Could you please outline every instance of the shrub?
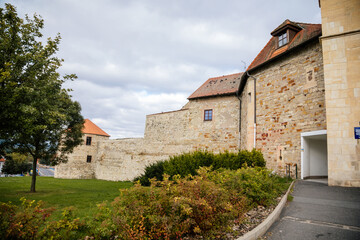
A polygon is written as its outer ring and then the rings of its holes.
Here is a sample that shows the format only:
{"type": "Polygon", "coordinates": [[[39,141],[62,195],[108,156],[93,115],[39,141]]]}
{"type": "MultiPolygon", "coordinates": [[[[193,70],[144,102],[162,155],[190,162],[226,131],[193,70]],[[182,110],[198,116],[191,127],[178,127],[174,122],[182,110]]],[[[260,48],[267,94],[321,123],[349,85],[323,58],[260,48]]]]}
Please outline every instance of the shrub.
{"type": "Polygon", "coordinates": [[[56,209],[50,208],[43,208],[43,201],[27,200],[21,197],[22,204],[19,208],[11,203],[0,203],[0,239],[77,239],[81,229],[87,226],[77,218],[75,219],[71,208],[64,209],[61,220],[49,222],[47,221],[51,214],[56,209]]]}
{"type": "Polygon", "coordinates": [[[146,186],[150,186],[150,179],[155,178],[161,182],[163,174],[170,174],[170,179],[177,174],[183,177],[190,175],[194,176],[197,175],[197,170],[201,167],[207,167],[211,166],[214,170],[222,168],[234,170],[241,168],[244,166],[255,167],[265,167],[265,161],[261,152],[255,149],[254,148],[251,152],[244,150],[233,153],[227,152],[216,154],[205,151],[197,151],[190,153],[186,153],[172,157],[168,160],[154,163],[146,167],[144,174],[134,179],[134,181],[140,181],[141,185],[146,186]]]}
{"type": "Polygon", "coordinates": [[[150,179],[155,178],[159,181],[161,181],[163,180],[164,168],[164,161],[160,161],[153,163],[145,167],[145,171],[144,174],[141,175],[133,180],[134,182],[139,181],[140,181],[140,184],[144,186],[150,186],[150,179]]]}
{"type": "Polygon", "coordinates": [[[0,203],[0,213],[1,217],[0,230],[0,239],[35,239],[36,236],[39,230],[43,225],[54,209],[46,209],[42,208],[42,201],[35,202],[35,200],[31,201],[24,198],[20,198],[22,203],[20,207],[18,207],[10,203],[0,203]]]}
{"type": "Polygon", "coordinates": [[[74,213],[73,215],[74,208],[72,207],[67,207],[69,208],[65,208],[62,212],[62,217],[60,220],[56,221],[47,222],[45,228],[40,231],[38,235],[39,240],[40,239],[55,239],[53,240],[60,239],[79,239],[79,237],[82,231],[86,230],[86,226],[84,222],[81,222],[79,218],[75,218],[74,213]]]}
{"type": "Polygon", "coordinates": [[[197,175],[197,170],[201,167],[207,167],[212,165],[214,160],[215,155],[213,153],[205,151],[196,151],[191,153],[186,153],[176,156],[170,157],[170,159],[164,162],[164,172],[172,177],[172,176],[179,175],[183,177],[190,175],[197,175]]]}
{"type": "Polygon", "coordinates": [[[121,190],[121,195],[112,204],[112,211],[110,206],[101,206],[102,211],[92,224],[94,230],[91,236],[96,238],[145,239],[179,239],[187,235],[201,235],[208,239],[222,234],[231,231],[231,223],[235,220],[239,220],[245,210],[244,204],[246,199],[243,196],[235,200],[233,194],[220,186],[209,180],[204,173],[200,176],[181,178],[178,176],[171,180],[166,174],[163,181],[152,180],[151,187],[144,187],[137,183],[132,189],[121,190]],[[101,226],[101,228],[96,228],[96,226],[101,226]]]}
{"type": "Polygon", "coordinates": [[[244,196],[248,199],[247,204],[250,208],[259,205],[268,206],[274,203],[275,199],[283,192],[285,191],[288,186],[289,179],[285,178],[282,178],[277,175],[272,174],[270,170],[263,168],[255,167],[257,168],[244,168],[233,171],[223,169],[209,173],[209,178],[214,181],[214,182],[223,186],[228,190],[233,192],[239,196],[244,196]]]}

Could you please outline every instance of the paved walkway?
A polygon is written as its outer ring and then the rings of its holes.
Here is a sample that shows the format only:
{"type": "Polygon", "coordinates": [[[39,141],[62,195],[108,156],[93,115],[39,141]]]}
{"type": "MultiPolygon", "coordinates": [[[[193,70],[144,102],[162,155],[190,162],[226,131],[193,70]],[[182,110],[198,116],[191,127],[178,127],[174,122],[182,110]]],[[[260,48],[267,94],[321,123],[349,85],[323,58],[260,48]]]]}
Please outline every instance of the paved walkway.
{"type": "Polygon", "coordinates": [[[323,183],[299,180],[295,184],[293,194],[294,198],[283,210],[278,221],[274,223],[265,235],[266,239],[275,240],[283,240],[288,239],[292,240],[303,239],[311,240],[312,239],[337,239],[341,240],[346,239],[360,239],[360,188],[330,187],[323,183]]]}

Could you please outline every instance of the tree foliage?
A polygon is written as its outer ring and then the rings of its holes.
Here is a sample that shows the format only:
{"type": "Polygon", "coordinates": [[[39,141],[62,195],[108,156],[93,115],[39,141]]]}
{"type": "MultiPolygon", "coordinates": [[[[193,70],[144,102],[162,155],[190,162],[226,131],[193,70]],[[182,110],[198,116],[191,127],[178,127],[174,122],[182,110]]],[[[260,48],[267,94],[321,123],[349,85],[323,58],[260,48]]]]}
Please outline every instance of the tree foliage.
{"type": "Polygon", "coordinates": [[[4,165],[2,169],[2,173],[7,174],[22,174],[30,171],[32,166],[29,157],[23,154],[15,153],[16,152],[13,153],[8,155],[4,165]]]}
{"type": "MultiPolygon", "coordinates": [[[[40,41],[42,37],[41,30],[45,24],[42,18],[34,13],[33,19],[26,15],[25,20],[19,17],[14,6],[5,3],[5,8],[0,8],[0,139],[4,140],[0,146],[0,155],[5,155],[10,152],[29,153],[33,159],[33,169],[35,173],[37,160],[43,158],[52,160],[53,164],[66,161],[66,154],[72,152],[73,148],[81,143],[82,137],[83,118],[80,113],[81,109],[80,104],[72,100],[68,89],[63,89],[62,84],[67,80],[73,80],[77,76],[73,74],[61,77],[57,71],[63,61],[55,56],[60,42],[59,33],[54,39],[48,38],[45,44],[40,41]]],[[[35,191],[36,174],[34,174],[30,191],[35,191]]]]}

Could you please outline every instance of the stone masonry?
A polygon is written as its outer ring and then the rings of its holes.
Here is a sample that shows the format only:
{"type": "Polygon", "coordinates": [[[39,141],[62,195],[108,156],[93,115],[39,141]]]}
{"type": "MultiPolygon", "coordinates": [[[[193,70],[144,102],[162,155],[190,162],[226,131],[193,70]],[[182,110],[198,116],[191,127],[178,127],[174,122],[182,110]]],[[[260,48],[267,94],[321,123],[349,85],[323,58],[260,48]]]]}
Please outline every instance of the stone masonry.
{"type": "Polygon", "coordinates": [[[181,110],[148,115],[146,119],[146,124],[144,138],[122,139],[110,140],[106,137],[89,134],[84,134],[84,144],[87,136],[93,136],[93,146],[82,145],[75,150],[73,154],[69,156],[69,162],[56,167],[56,172],[55,177],[60,178],[93,178],[116,181],[132,180],[136,177],[143,173],[145,167],[150,164],[161,160],[165,160],[174,155],[197,150],[205,150],[217,152],[224,151],[237,151],[239,147],[239,99],[235,95],[230,96],[225,96],[207,97],[190,100],[181,110]],[[213,117],[212,121],[204,121],[204,109],[212,109],[213,113],[213,117]],[[93,155],[93,159],[90,163],[86,162],[86,155],[93,155]]]}
{"type": "Polygon", "coordinates": [[[329,179],[329,185],[352,186],[360,187],[360,140],[354,138],[354,127],[360,127],[360,0],[345,0],[341,1],[331,0],[321,0],[321,6],[323,35],[321,39],[324,55],[324,69],[326,94],[328,161],[329,169],[328,173],[329,179]]]}
{"type": "MultiPolygon", "coordinates": [[[[256,148],[261,149],[264,155],[268,168],[273,169],[280,173],[285,173],[285,164],[298,165],[300,170],[300,154],[301,152],[300,133],[317,130],[322,130],[326,129],[326,113],[325,109],[324,84],[321,46],[317,38],[302,48],[292,52],[286,56],[250,73],[256,78],[256,120],[257,124],[256,133],[256,148]]],[[[250,130],[250,138],[254,137],[251,131],[253,120],[251,119],[248,129],[250,130]]],[[[249,84],[253,84],[254,80],[252,78],[249,84]]],[[[253,109],[253,105],[249,106],[253,109]]],[[[244,107],[244,111],[248,110],[244,107]]]]}

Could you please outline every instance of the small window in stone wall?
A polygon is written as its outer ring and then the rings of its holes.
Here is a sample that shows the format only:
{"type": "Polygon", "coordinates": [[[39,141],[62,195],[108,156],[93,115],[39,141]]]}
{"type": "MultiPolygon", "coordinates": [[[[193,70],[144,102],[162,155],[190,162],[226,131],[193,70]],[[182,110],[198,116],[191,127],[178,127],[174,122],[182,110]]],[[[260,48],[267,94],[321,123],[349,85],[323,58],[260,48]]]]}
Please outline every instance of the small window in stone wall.
{"type": "Polygon", "coordinates": [[[91,145],[92,137],[86,137],[86,145],[91,145]]]}
{"type": "Polygon", "coordinates": [[[306,89],[310,88],[315,87],[317,86],[317,82],[316,81],[313,67],[308,67],[310,68],[305,69],[305,79],[306,77],[305,86],[304,84],[303,88],[306,89]]]}
{"type": "Polygon", "coordinates": [[[87,155],[87,163],[91,163],[92,157],[91,155],[87,155]]]}
{"type": "Polygon", "coordinates": [[[307,72],[307,81],[309,82],[313,81],[313,71],[311,70],[307,72]]]}
{"type": "Polygon", "coordinates": [[[251,92],[249,92],[248,95],[248,102],[251,103],[251,92]]]}
{"type": "Polygon", "coordinates": [[[204,121],[212,121],[213,114],[212,109],[206,109],[208,110],[204,110],[204,121]]]}

